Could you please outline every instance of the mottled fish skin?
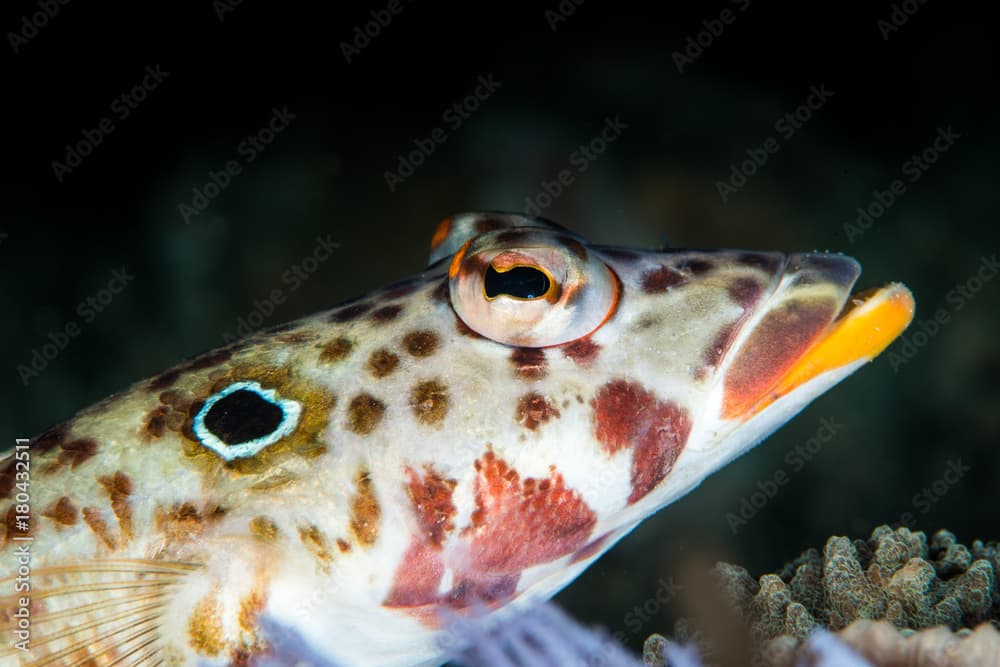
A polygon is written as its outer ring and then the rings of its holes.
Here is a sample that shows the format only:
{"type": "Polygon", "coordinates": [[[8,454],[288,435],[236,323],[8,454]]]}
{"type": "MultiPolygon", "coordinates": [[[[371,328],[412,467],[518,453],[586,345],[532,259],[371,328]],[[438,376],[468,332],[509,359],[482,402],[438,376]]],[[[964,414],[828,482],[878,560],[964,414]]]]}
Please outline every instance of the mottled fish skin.
{"type": "MultiPolygon", "coordinates": [[[[116,394],[31,441],[31,652],[1,652],[0,659],[40,665],[252,665],[273,657],[260,619],[286,627],[333,664],[385,667],[434,664],[442,659],[440,609],[460,612],[478,604],[504,612],[531,598],[552,596],[647,516],[682,495],[786,421],[811,400],[868,360],[859,358],[781,393],[773,387],[824,334],[840,311],[860,270],[849,257],[721,250],[655,252],[599,247],[547,221],[508,214],[461,214],[445,220],[434,237],[431,265],[425,273],[334,308],[208,353],[116,394]],[[289,415],[251,393],[260,390],[298,412],[287,434],[249,454],[232,456],[225,442],[210,447],[205,434],[271,428],[289,415]],[[487,272],[526,266],[537,259],[549,276],[544,280],[532,268],[493,279],[526,281],[508,290],[547,290],[543,295],[484,297],[493,287],[474,288],[487,272]],[[220,398],[237,382],[251,408],[220,398]]],[[[0,462],[0,574],[5,612],[1,651],[16,643],[15,559],[17,471],[13,457],[0,462]]]]}

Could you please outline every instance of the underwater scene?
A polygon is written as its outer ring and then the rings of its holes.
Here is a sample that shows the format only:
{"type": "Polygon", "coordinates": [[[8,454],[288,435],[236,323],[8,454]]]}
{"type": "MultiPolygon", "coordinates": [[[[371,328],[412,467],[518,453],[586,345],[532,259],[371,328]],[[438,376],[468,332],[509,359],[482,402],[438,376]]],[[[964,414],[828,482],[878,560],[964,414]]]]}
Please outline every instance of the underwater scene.
{"type": "Polygon", "coordinates": [[[627,9],[587,0],[560,0],[528,6],[447,7],[397,0],[323,7],[218,0],[195,7],[90,7],[62,1],[18,3],[8,12],[0,224],[6,374],[0,464],[0,665],[628,665],[1000,665],[1000,234],[996,225],[997,46],[986,16],[922,0],[844,7],[774,6],[747,0],[627,9]]]}

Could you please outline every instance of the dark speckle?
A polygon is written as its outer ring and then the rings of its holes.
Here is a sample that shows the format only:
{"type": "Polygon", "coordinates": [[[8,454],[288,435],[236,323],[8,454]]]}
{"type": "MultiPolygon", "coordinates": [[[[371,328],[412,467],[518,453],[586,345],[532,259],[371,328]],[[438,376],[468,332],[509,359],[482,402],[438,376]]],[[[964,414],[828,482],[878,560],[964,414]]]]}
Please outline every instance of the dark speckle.
{"type": "Polygon", "coordinates": [[[402,343],[405,350],[410,354],[417,357],[428,357],[434,353],[439,345],[440,340],[438,335],[435,332],[427,330],[419,330],[406,334],[403,338],[402,343]]]}
{"type": "Polygon", "coordinates": [[[532,348],[520,347],[515,349],[511,352],[510,359],[514,367],[515,375],[521,379],[536,380],[545,376],[547,371],[547,362],[545,353],[542,349],[532,348]]]}
{"type": "Polygon", "coordinates": [[[385,404],[369,394],[360,394],[352,399],[348,407],[348,427],[351,431],[360,435],[368,435],[378,426],[384,414],[385,404]]]}
{"type": "Polygon", "coordinates": [[[149,383],[148,388],[151,391],[159,391],[170,388],[174,384],[181,373],[181,368],[174,368],[154,377],[149,383]]]}
{"type": "Polygon", "coordinates": [[[390,300],[404,297],[410,295],[419,288],[421,284],[421,280],[412,278],[393,284],[386,288],[385,293],[385,298],[390,300]]]}
{"type": "Polygon", "coordinates": [[[582,261],[587,261],[588,255],[586,248],[577,240],[567,236],[560,236],[556,239],[567,248],[582,261]]]}
{"type": "Polygon", "coordinates": [[[64,423],[51,428],[35,438],[30,444],[30,451],[40,454],[43,454],[61,445],[67,437],[69,429],[68,424],[64,423]]]}
{"type": "Polygon", "coordinates": [[[574,341],[563,346],[562,349],[563,355],[571,359],[580,366],[589,366],[596,358],[601,348],[601,346],[593,342],[588,336],[574,341]]]}
{"type": "Polygon", "coordinates": [[[445,277],[433,291],[431,296],[436,301],[448,303],[450,300],[450,291],[448,279],[445,277]]]}
{"type": "Polygon", "coordinates": [[[410,404],[418,421],[424,424],[431,425],[441,422],[448,410],[449,399],[446,386],[437,380],[431,380],[418,383],[411,391],[410,404]]]}
{"type": "Polygon", "coordinates": [[[553,418],[560,418],[559,410],[540,394],[533,392],[520,397],[515,414],[516,421],[530,430],[535,430],[542,424],[553,418]]]}
{"type": "Polygon", "coordinates": [[[376,349],[370,356],[367,365],[370,372],[377,378],[382,378],[392,373],[397,367],[399,363],[399,357],[394,353],[384,348],[376,349]]]}
{"type": "Polygon", "coordinates": [[[360,302],[340,309],[334,312],[329,318],[331,322],[343,323],[351,321],[359,317],[371,309],[371,304],[364,302],[360,302]]]}
{"type": "Polygon", "coordinates": [[[661,266],[657,268],[645,271],[642,275],[641,281],[643,290],[648,293],[661,293],[666,291],[670,288],[680,285],[686,282],[685,277],[680,273],[665,266],[661,266]]]}
{"type": "Polygon", "coordinates": [[[638,253],[627,249],[619,248],[600,248],[600,253],[613,260],[624,263],[631,263],[637,261],[640,256],[638,253]]]}
{"type": "Polygon", "coordinates": [[[227,349],[221,349],[209,353],[196,358],[183,365],[183,370],[188,371],[194,371],[212,367],[230,359],[233,353],[227,349]]]}
{"type": "Polygon", "coordinates": [[[455,326],[456,330],[460,335],[473,338],[484,338],[482,335],[472,329],[455,314],[455,326]]]}
{"type": "Polygon", "coordinates": [[[318,347],[321,351],[319,357],[320,363],[328,364],[336,362],[345,358],[353,348],[354,344],[350,339],[343,337],[338,337],[318,347]]]}
{"type": "Polygon", "coordinates": [[[371,313],[369,317],[374,321],[378,323],[386,322],[396,319],[402,311],[403,309],[402,305],[397,304],[393,304],[378,308],[371,313]]]}
{"type": "Polygon", "coordinates": [[[501,228],[505,226],[504,223],[491,218],[481,218],[475,222],[475,229],[478,234],[484,234],[501,228]]]}
{"type": "Polygon", "coordinates": [[[500,245],[513,245],[522,241],[525,237],[525,232],[518,229],[512,229],[498,234],[496,238],[496,243],[500,245]]]}
{"type": "Polygon", "coordinates": [[[167,415],[169,411],[168,407],[164,405],[160,405],[150,412],[145,423],[145,432],[154,438],[161,438],[165,431],[167,426],[167,415]]]}
{"type": "Polygon", "coordinates": [[[755,279],[748,277],[742,277],[735,280],[728,290],[730,297],[738,304],[747,310],[754,306],[759,299],[763,291],[761,284],[755,279]]]}
{"type": "Polygon", "coordinates": [[[695,276],[699,276],[708,272],[714,268],[714,265],[709,261],[701,259],[692,259],[687,261],[684,265],[688,272],[695,276]]]}
{"type": "Polygon", "coordinates": [[[92,438],[81,438],[61,445],[62,450],[58,457],[61,464],[68,464],[74,469],[88,460],[96,454],[98,447],[97,441],[92,438]]]}

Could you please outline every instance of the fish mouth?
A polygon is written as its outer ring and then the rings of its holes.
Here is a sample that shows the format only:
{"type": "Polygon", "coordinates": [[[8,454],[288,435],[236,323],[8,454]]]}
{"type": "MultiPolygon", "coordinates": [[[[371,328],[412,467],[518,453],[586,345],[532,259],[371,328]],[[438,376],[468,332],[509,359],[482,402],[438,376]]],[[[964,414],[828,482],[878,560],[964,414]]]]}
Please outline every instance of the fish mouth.
{"type": "Polygon", "coordinates": [[[904,331],[913,319],[915,304],[911,291],[899,282],[851,294],[851,289],[860,272],[860,265],[852,258],[840,255],[812,253],[789,256],[778,284],[739,345],[731,354],[724,381],[722,418],[745,420],[750,419],[778,400],[828,372],[857,367],[873,359],[904,331]]]}

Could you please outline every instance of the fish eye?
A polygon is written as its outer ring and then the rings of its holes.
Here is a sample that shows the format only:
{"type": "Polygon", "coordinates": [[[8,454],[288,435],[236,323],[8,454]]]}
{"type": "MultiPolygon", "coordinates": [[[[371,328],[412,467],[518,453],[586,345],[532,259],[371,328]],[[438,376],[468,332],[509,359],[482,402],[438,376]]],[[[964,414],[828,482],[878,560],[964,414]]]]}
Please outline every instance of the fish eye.
{"type": "Polygon", "coordinates": [[[193,429],[201,443],[227,461],[250,457],[294,431],[301,413],[301,405],[295,401],[279,399],[274,390],[263,388],[258,382],[242,382],[233,383],[209,397],[194,418],[193,429]]]}
{"type": "Polygon", "coordinates": [[[484,293],[487,299],[493,299],[499,296],[504,295],[519,299],[532,300],[544,297],[552,287],[553,283],[543,270],[534,266],[515,266],[501,272],[491,263],[486,270],[483,283],[484,293]]]}
{"type": "Polygon", "coordinates": [[[554,234],[549,230],[522,228],[515,231],[507,230],[485,233],[471,239],[455,253],[448,271],[451,303],[457,315],[469,328],[483,336],[504,344],[531,347],[545,347],[567,343],[592,333],[609,318],[618,301],[618,280],[609,267],[577,240],[563,234],[554,234]]]}

